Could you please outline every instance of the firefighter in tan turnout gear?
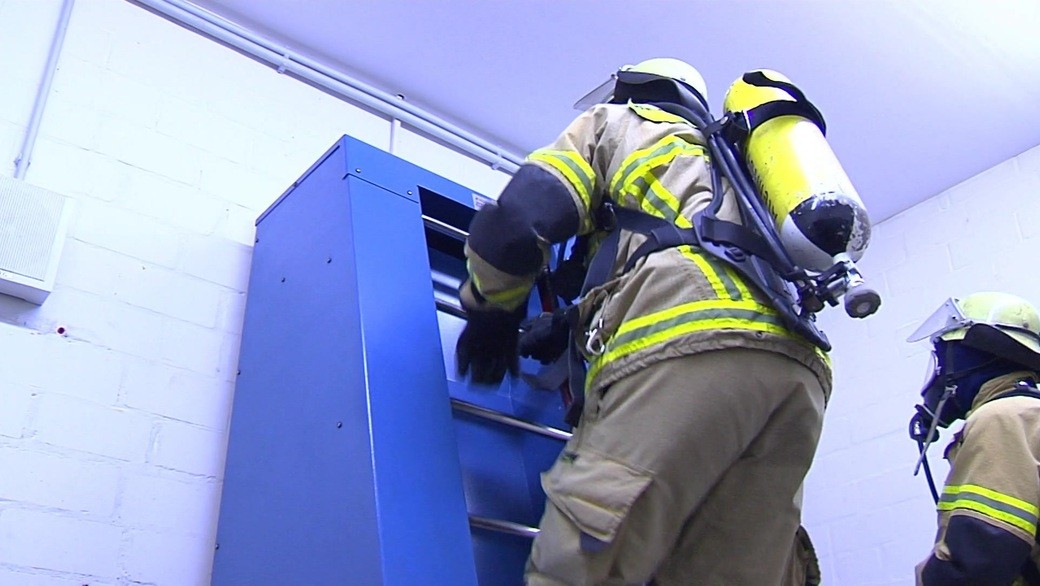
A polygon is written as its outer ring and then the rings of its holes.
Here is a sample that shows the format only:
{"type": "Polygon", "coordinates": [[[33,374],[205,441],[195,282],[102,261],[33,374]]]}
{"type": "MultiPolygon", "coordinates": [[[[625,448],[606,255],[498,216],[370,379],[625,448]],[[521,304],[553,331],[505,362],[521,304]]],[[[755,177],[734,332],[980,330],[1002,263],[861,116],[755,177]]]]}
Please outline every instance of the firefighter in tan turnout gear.
{"type": "MultiPolygon", "coordinates": [[[[573,121],[552,144],[531,153],[493,205],[485,205],[473,218],[466,247],[469,275],[459,292],[468,320],[457,346],[457,366],[477,383],[496,383],[517,370],[517,335],[531,288],[550,257],[550,245],[589,235],[590,276],[601,263],[607,267],[600,283],[587,277],[572,338],[588,365],[580,423],[555,464],[541,479],[548,503],[526,567],[526,584],[636,584],[775,585],[783,582],[800,518],[800,488],[816,449],[831,383],[828,344],[809,319],[785,318],[765,289],[704,248],[683,240],[646,248],[648,227],[627,229],[623,220],[635,213],[666,232],[689,230],[698,213],[712,205],[717,218],[740,227],[741,215],[729,183],[713,175],[709,138],[690,113],[707,113],[705,82],[693,67],[675,59],[654,59],[620,69],[610,101],[593,105],[573,121]]],[[[852,235],[865,245],[862,229],[852,235]]]]}
{"type": "Polygon", "coordinates": [[[938,535],[931,555],[917,567],[917,584],[927,586],[981,586],[1040,585],[1040,549],[1037,545],[1038,506],[1040,502],[1040,393],[1037,389],[1040,367],[1040,316],[1034,306],[1019,297],[1003,293],[984,292],[945,302],[908,340],[930,339],[933,344],[933,375],[922,391],[923,400],[912,422],[911,433],[921,446],[921,461],[926,463],[925,450],[936,437],[936,427],[945,427],[962,418],[965,422],[945,451],[951,468],[941,494],[936,494],[927,468],[938,510],[938,535]]]}

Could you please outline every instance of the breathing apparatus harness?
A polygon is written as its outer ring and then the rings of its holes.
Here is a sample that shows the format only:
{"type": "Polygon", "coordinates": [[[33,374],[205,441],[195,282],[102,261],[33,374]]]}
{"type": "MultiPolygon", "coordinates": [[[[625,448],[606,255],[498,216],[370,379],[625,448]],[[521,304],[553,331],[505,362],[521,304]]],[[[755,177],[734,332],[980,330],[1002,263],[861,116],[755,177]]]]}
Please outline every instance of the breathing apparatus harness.
{"type": "MultiPolygon", "coordinates": [[[[568,303],[610,279],[622,230],[646,235],[646,239],[626,261],[622,274],[632,269],[639,260],[655,251],[691,244],[729,265],[764,293],[786,326],[826,352],[832,348],[828,338],[815,324],[815,314],[827,304],[834,306],[850,287],[863,281],[853,264],[839,262],[823,273],[812,274],[796,265],[781,242],[770,215],[738,154],[739,146],[757,127],[779,116],[798,115],[810,120],[825,132],[823,116],[794,85],[768,78],[759,72],[745,73],[744,82],[780,88],[794,99],[770,101],[746,111],[728,113],[719,120],[713,120],[703,97],[681,82],[645,73],[620,71],[612,103],[638,102],[648,104],[684,119],[704,134],[711,159],[712,200],[708,206],[694,215],[691,228],[681,228],[664,219],[605,199],[595,220],[597,232],[607,233],[590,259],[588,236],[578,237],[568,259],[563,259],[563,245],[560,250],[556,270],[540,279],[540,288],[555,291],[543,296],[543,314],[525,325],[520,344],[522,355],[535,357],[548,366],[528,381],[541,388],[557,388],[564,384],[564,396],[573,395],[565,420],[575,426],[582,410],[585,369],[584,359],[571,332],[581,329],[576,304],[548,311],[544,299],[559,296],[568,303]],[[716,217],[723,203],[723,176],[732,186],[742,224],[731,223],[716,217]],[[579,290],[576,284],[586,266],[579,290]],[[565,360],[557,360],[566,346],[565,360]]],[[[594,325],[584,347],[589,354],[603,353],[605,342],[594,325]]]]}

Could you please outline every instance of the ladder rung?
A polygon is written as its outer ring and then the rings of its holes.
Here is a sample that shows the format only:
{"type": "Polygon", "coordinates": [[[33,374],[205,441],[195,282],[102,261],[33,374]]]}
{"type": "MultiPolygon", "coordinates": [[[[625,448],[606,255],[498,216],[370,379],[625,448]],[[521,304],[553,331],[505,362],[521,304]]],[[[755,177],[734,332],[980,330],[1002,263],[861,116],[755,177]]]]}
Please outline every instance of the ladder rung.
{"type": "Polygon", "coordinates": [[[570,440],[572,434],[554,427],[532,422],[511,416],[501,412],[486,408],[467,402],[452,398],[451,401],[452,407],[460,411],[517,428],[564,441],[570,440]]]}
{"type": "Polygon", "coordinates": [[[435,304],[437,309],[451,315],[464,319],[466,319],[466,312],[460,307],[438,299],[435,299],[435,304]]]}
{"type": "Polygon", "coordinates": [[[468,238],[468,233],[465,231],[446,223],[426,215],[421,215],[425,226],[433,230],[456,239],[464,241],[468,238]]]}
{"type": "Polygon", "coordinates": [[[471,527],[480,528],[524,537],[533,538],[540,532],[538,528],[528,526],[504,520],[494,519],[470,515],[469,520],[471,527]]]}

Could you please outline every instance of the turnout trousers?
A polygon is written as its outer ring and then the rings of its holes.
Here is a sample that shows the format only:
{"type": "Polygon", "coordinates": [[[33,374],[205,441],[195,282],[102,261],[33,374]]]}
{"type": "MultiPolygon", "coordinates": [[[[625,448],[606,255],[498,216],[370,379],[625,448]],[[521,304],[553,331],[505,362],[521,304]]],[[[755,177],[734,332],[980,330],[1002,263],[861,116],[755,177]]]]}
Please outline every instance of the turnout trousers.
{"type": "Polygon", "coordinates": [[[766,351],[738,348],[705,352],[657,362],[587,397],[581,423],[552,468],[541,476],[548,500],[524,575],[527,585],[639,585],[767,586],[782,584],[801,514],[801,485],[813,459],[822,427],[825,399],[820,381],[807,367],[782,355],[766,351]]]}

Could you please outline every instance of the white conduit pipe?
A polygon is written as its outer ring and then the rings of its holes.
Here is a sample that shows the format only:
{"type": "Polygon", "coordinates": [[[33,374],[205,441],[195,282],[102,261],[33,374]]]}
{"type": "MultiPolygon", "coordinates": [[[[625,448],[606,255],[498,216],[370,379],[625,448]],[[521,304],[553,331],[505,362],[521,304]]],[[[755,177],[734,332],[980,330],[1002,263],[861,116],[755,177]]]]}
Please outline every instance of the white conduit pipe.
{"type": "Polygon", "coordinates": [[[201,32],[270,64],[280,72],[287,72],[409,125],[458,149],[490,164],[492,168],[514,173],[524,161],[521,157],[455,126],[440,118],[402,101],[397,97],[377,89],[303,56],[297,55],[286,48],[183,0],[132,0],[182,24],[201,32]]]}
{"type": "Polygon", "coordinates": [[[32,154],[56,68],[66,34],[73,6],[75,0],[64,0],[49,51],[42,78],[32,108],[30,119],[23,142],[22,146],[15,160],[14,179],[23,179],[31,161],[32,154]]]}

